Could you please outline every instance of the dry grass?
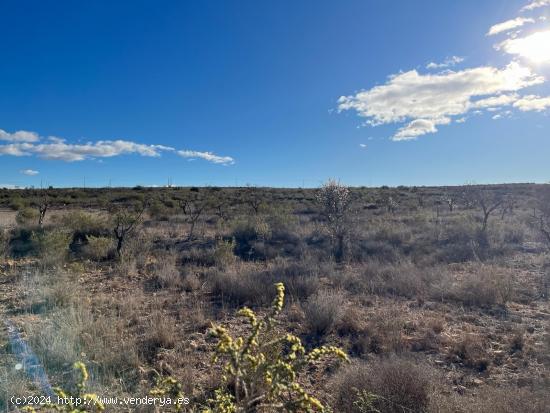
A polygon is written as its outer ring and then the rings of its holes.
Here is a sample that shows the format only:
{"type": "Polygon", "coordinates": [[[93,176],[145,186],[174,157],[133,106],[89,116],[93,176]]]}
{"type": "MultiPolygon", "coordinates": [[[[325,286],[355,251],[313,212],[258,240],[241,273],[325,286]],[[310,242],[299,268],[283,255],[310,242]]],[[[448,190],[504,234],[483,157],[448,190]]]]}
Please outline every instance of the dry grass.
{"type": "Polygon", "coordinates": [[[321,290],[308,298],[303,308],[309,334],[322,337],[332,331],[341,320],[346,310],[346,306],[345,298],[342,292],[336,291],[321,290]]]}
{"type": "Polygon", "coordinates": [[[428,409],[435,374],[429,367],[408,360],[397,358],[377,359],[367,363],[358,363],[348,367],[339,372],[331,385],[337,411],[356,413],[364,412],[355,402],[357,394],[363,391],[375,395],[372,408],[382,413],[400,413],[404,411],[422,412],[428,409]]]}
{"type": "MultiPolygon", "coordinates": [[[[309,344],[316,341],[343,347],[353,358],[352,366],[341,370],[326,369],[329,379],[313,374],[304,385],[338,412],[356,412],[357,389],[379,394],[374,406],[381,412],[423,411],[428,412],[548,412],[547,396],[538,389],[548,384],[550,361],[548,256],[528,222],[530,186],[501,189],[518,193],[519,205],[513,214],[491,217],[485,240],[479,237],[477,212],[458,204],[452,212],[436,203],[450,189],[436,188],[353,189],[353,227],[349,232],[345,258],[335,263],[332,239],[326,234],[311,190],[260,190],[264,206],[251,216],[249,207],[238,190],[196,188],[160,192],[156,209],[128,241],[121,260],[110,253],[112,238],[108,212],[97,210],[102,205],[131,203],[142,200],[150,191],[139,189],[108,193],[67,192],[58,195],[71,205],[92,205],[94,209],[52,210],[42,230],[13,228],[15,212],[0,211],[0,227],[13,227],[7,234],[9,265],[0,264],[0,314],[12,320],[25,334],[55,384],[66,383],[71,363],[82,358],[91,368],[94,389],[112,395],[136,395],[150,387],[157,371],[180,378],[196,404],[206,399],[219,380],[219,372],[211,367],[211,344],[207,331],[211,322],[228,324],[238,334],[243,327],[242,320],[232,316],[234,307],[252,306],[261,314],[272,300],[272,283],[285,283],[288,303],[283,314],[284,325],[309,344]],[[191,193],[226,203],[222,212],[214,208],[202,214],[193,239],[187,239],[188,226],[177,207],[177,199],[191,193]],[[81,247],[63,244],[57,234],[84,235],[81,247]],[[392,214],[380,203],[389,193],[398,202],[399,208],[392,214]]],[[[11,359],[0,332],[0,374],[9,373],[8,392],[22,392],[30,387],[24,376],[9,371],[11,359]]]]}

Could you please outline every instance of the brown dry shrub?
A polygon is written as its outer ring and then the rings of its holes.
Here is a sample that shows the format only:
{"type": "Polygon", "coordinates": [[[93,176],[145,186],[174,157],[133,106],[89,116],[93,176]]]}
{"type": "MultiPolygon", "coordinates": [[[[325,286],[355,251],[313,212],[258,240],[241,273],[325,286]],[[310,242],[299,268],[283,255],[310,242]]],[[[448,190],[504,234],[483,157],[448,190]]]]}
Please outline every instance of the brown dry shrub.
{"type": "Polygon", "coordinates": [[[229,270],[209,269],[205,274],[205,278],[213,293],[226,304],[238,307],[245,305],[252,306],[267,306],[272,302],[271,289],[276,282],[284,282],[289,302],[305,300],[319,288],[319,281],[317,277],[317,269],[315,265],[297,264],[282,262],[274,265],[264,270],[246,269],[237,273],[229,270]]]}
{"type": "Polygon", "coordinates": [[[341,318],[337,324],[337,331],[339,335],[346,336],[356,336],[365,330],[365,320],[363,315],[356,306],[347,306],[341,318]]]}
{"type": "Polygon", "coordinates": [[[464,408],[463,412],[474,413],[546,413],[550,411],[550,395],[546,389],[537,390],[533,389],[512,387],[493,388],[487,387],[481,388],[477,397],[471,399],[464,408]]]}
{"type": "Polygon", "coordinates": [[[355,403],[359,391],[364,391],[377,396],[373,403],[373,408],[380,413],[400,413],[404,411],[425,412],[429,405],[432,388],[432,378],[434,374],[427,366],[405,359],[393,357],[388,359],[376,359],[368,363],[356,363],[346,367],[338,372],[329,387],[333,389],[334,409],[339,412],[364,413],[355,403]]]}
{"type": "Polygon", "coordinates": [[[343,293],[339,291],[322,290],[309,297],[303,308],[308,329],[308,333],[318,336],[323,336],[332,331],[336,324],[340,322],[345,312],[345,301],[343,293]]]}
{"type": "Polygon", "coordinates": [[[424,272],[417,267],[410,261],[398,261],[394,263],[384,264],[374,261],[365,266],[362,278],[366,291],[371,294],[403,296],[409,298],[424,294],[428,287],[424,272]]]}
{"type": "Polygon", "coordinates": [[[452,344],[449,353],[450,361],[461,363],[466,366],[480,371],[484,371],[490,366],[490,360],[487,353],[485,340],[478,335],[472,334],[467,334],[458,341],[452,344]]]}
{"type": "Polygon", "coordinates": [[[162,288],[171,288],[180,286],[182,283],[182,278],[177,265],[177,257],[175,253],[171,252],[159,257],[158,261],[154,264],[152,269],[156,283],[162,288]]]}
{"type": "Polygon", "coordinates": [[[369,338],[369,346],[371,352],[378,353],[399,353],[406,349],[406,344],[403,338],[403,334],[405,322],[399,309],[383,310],[378,312],[376,317],[371,319],[368,324],[367,331],[367,335],[369,338]]]}
{"type": "Polygon", "coordinates": [[[175,320],[165,314],[160,310],[156,310],[150,317],[150,322],[145,331],[145,339],[143,343],[140,347],[141,355],[144,359],[150,362],[154,360],[161,349],[170,349],[174,348],[180,335],[175,326],[175,320]]]}
{"type": "Polygon", "coordinates": [[[515,297],[514,273],[510,270],[493,265],[480,264],[477,269],[471,270],[465,274],[462,280],[454,284],[453,288],[449,291],[449,297],[461,302],[467,306],[488,307],[499,305],[504,306],[515,297]]]}

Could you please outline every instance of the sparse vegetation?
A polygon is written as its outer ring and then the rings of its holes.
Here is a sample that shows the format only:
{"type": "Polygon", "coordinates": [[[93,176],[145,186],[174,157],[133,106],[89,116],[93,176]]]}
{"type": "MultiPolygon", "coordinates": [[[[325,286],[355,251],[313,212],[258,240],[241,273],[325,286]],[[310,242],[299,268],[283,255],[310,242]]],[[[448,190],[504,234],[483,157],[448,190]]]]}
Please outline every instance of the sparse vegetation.
{"type": "MultiPolygon", "coordinates": [[[[546,185],[515,185],[445,188],[351,188],[332,180],[319,189],[221,188],[48,189],[47,211],[40,225],[38,205],[45,192],[38,190],[0,190],[0,314],[15,325],[37,356],[52,383],[72,392],[72,364],[79,359],[89,368],[88,391],[102,397],[143,395],[152,390],[190,398],[182,411],[197,412],[206,406],[213,411],[263,412],[322,410],[338,412],[548,412],[547,382],[550,345],[548,326],[550,277],[546,222],[546,185]],[[352,360],[349,366],[322,362],[300,364],[320,345],[342,349],[352,360]],[[271,308],[274,283],[284,283],[287,305],[274,315],[271,308]],[[281,368],[295,354],[295,375],[281,368]],[[217,348],[220,359],[212,366],[211,355],[217,348]],[[209,334],[211,324],[218,326],[215,338],[209,334]],[[257,342],[245,346],[258,330],[257,342]]],[[[37,391],[23,370],[13,370],[18,361],[9,344],[9,336],[0,331],[0,380],[0,409],[14,409],[3,395],[37,391]]],[[[105,411],[118,411],[106,404],[105,411]]]]}

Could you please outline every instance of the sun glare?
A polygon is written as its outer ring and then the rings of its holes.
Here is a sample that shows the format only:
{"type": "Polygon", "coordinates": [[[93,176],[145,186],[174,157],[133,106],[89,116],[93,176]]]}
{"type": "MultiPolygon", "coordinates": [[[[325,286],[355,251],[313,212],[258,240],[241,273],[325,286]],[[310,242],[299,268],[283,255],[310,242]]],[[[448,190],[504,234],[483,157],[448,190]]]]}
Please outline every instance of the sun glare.
{"type": "Polygon", "coordinates": [[[509,53],[518,55],[528,59],[535,63],[550,63],[550,30],[548,31],[543,31],[537,32],[526,37],[508,40],[503,45],[504,49],[509,53]]]}

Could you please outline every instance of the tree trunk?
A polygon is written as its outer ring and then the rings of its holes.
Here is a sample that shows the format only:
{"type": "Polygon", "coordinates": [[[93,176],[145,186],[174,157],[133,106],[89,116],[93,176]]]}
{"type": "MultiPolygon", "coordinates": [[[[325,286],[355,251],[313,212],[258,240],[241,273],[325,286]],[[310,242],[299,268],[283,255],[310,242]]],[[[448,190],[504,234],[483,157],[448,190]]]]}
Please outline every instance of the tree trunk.
{"type": "Polygon", "coordinates": [[[345,253],[344,250],[345,249],[344,236],[343,234],[338,234],[337,237],[336,243],[335,258],[337,262],[341,262],[344,258],[345,253]]]}

